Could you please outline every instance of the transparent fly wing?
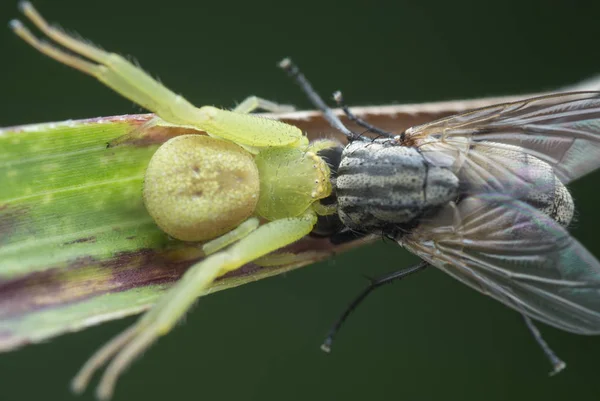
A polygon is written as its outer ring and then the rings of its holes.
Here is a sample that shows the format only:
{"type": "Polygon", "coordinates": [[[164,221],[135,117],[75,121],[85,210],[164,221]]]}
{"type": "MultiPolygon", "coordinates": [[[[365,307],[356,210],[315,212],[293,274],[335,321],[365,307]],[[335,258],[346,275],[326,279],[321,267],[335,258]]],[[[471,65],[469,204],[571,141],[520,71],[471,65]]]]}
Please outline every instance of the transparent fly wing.
{"type": "Polygon", "coordinates": [[[469,159],[473,149],[480,145],[491,147],[495,146],[502,150],[509,146],[522,148],[525,153],[549,164],[558,178],[565,184],[600,167],[600,92],[578,92],[562,94],[550,95],[517,102],[497,105],[460,114],[408,129],[406,133],[406,139],[410,145],[419,147],[435,161],[444,164],[438,152],[442,149],[448,160],[455,163],[469,159]]]}
{"type": "Polygon", "coordinates": [[[420,257],[471,287],[502,302],[508,306],[533,318],[567,331],[582,334],[600,334],[600,263],[558,223],[540,211],[523,202],[505,196],[482,195],[465,198],[458,205],[450,204],[433,217],[423,220],[419,227],[398,242],[420,257]]]}
{"type": "MultiPolygon", "coordinates": [[[[476,142],[466,137],[452,137],[446,141],[438,140],[429,142],[420,147],[421,154],[433,165],[450,168],[459,179],[461,193],[470,195],[486,193],[491,194],[503,193],[516,199],[529,200],[538,196],[553,196],[557,186],[563,187],[562,183],[555,173],[555,169],[549,164],[529,154],[526,149],[512,145],[484,141],[476,142]]],[[[547,201],[552,202],[552,198],[547,201]]]]}

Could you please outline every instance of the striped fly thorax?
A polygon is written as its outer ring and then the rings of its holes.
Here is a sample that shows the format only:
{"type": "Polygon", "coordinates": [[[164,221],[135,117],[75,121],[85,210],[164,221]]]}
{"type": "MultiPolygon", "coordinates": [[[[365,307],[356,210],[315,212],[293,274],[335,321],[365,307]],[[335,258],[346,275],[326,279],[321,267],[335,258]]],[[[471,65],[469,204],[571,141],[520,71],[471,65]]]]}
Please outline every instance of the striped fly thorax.
{"type": "Polygon", "coordinates": [[[392,229],[406,224],[434,209],[457,198],[459,185],[458,178],[448,169],[434,166],[427,162],[416,148],[401,146],[387,138],[377,140],[357,140],[349,144],[344,150],[338,172],[336,195],[338,203],[338,214],[343,223],[349,228],[361,231],[374,231],[392,229]]]}

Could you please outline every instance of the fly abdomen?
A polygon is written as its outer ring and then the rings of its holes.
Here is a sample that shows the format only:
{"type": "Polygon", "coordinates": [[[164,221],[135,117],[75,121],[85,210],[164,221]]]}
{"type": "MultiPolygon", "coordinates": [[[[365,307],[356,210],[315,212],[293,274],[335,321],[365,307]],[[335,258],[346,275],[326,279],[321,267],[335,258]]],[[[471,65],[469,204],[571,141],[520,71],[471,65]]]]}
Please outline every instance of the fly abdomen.
{"type": "Polygon", "coordinates": [[[407,223],[431,209],[454,199],[458,192],[458,179],[448,169],[431,166],[415,148],[397,146],[387,139],[371,141],[356,141],[348,145],[344,150],[338,172],[336,195],[338,202],[338,214],[345,225],[353,229],[365,231],[373,231],[407,223]]]}
{"type": "MultiPolygon", "coordinates": [[[[495,177],[500,177],[505,193],[525,202],[539,210],[564,226],[568,226],[573,218],[574,206],[572,198],[568,190],[556,175],[552,166],[545,162],[527,153],[519,146],[489,142],[479,142],[471,151],[485,156],[485,160],[496,162],[487,164],[480,161],[479,165],[495,177]]],[[[483,192],[482,188],[474,187],[478,189],[483,192]]],[[[474,185],[471,181],[470,186],[474,185]]]]}

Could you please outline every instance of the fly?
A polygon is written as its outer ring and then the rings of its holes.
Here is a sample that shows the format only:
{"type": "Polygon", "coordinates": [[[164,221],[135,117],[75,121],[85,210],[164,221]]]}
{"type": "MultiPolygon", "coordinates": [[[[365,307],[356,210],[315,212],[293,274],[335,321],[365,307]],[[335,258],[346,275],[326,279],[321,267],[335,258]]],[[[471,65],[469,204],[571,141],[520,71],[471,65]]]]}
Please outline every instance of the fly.
{"type": "Polygon", "coordinates": [[[298,83],[314,105],[320,109],[333,127],[344,133],[349,142],[342,152],[334,189],[337,200],[337,214],[346,229],[366,235],[379,234],[392,239],[422,259],[421,263],[374,280],[349,306],[333,326],[322,348],[329,352],[335,334],[352,311],[371,291],[388,282],[400,279],[432,265],[471,287],[501,302],[522,314],[528,327],[552,364],[554,375],[566,366],[545,343],[531,318],[575,334],[600,335],[600,262],[567,232],[567,228],[573,218],[574,204],[566,184],[600,167],[600,92],[575,92],[550,95],[478,109],[410,128],[398,135],[375,127],[357,117],[345,106],[340,91],[333,96],[348,118],[379,137],[374,139],[350,131],[323,101],[288,58],[280,64],[298,83]]]}

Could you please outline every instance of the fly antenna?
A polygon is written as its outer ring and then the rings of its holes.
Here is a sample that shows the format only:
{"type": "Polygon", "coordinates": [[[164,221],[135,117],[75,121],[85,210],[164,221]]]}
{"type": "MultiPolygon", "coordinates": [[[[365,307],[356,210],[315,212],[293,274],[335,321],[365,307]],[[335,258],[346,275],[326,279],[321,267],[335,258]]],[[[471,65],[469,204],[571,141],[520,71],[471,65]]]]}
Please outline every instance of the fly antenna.
{"type": "Polygon", "coordinates": [[[335,114],[331,108],[325,103],[318,93],[314,90],[312,86],[296,65],[292,62],[290,58],[286,58],[279,62],[279,67],[283,69],[289,76],[293,78],[307,96],[313,105],[322,112],[325,118],[332,127],[338,130],[346,136],[350,142],[359,139],[361,136],[353,132],[348,129],[335,114]]]}

